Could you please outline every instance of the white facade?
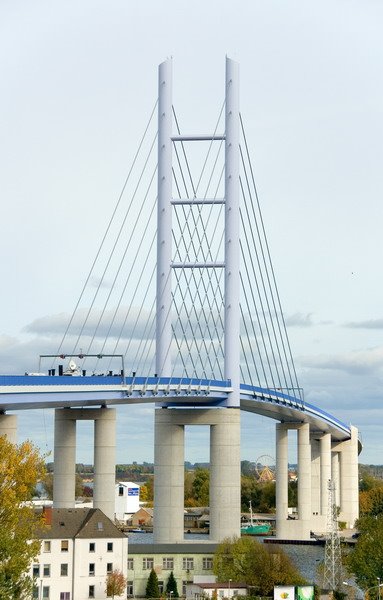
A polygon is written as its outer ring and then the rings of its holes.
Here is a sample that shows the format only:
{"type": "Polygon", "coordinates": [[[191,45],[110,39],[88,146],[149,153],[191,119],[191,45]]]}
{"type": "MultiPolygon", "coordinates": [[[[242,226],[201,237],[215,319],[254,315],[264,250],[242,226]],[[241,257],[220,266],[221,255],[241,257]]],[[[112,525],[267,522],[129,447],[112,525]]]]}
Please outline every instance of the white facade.
{"type": "MultiPolygon", "coordinates": [[[[36,600],[70,600],[107,599],[106,584],[108,574],[114,570],[121,571],[126,579],[127,571],[128,540],[101,511],[94,509],[59,509],[53,512],[53,523],[47,526],[42,535],[40,553],[31,567],[31,574],[35,579],[35,586],[33,596],[36,600]],[[80,517],[70,523],[73,513],[83,513],[75,517],[80,517]],[[78,531],[78,522],[82,523],[78,531]]],[[[123,595],[114,597],[121,599],[127,597],[125,589],[123,595]]]]}
{"type": "Polygon", "coordinates": [[[228,582],[226,583],[191,583],[186,585],[186,600],[204,600],[202,599],[217,597],[217,599],[221,599],[225,598],[229,600],[234,597],[247,595],[247,585],[228,582]]]}
{"type": "Polygon", "coordinates": [[[118,482],[115,487],[115,518],[120,521],[124,521],[139,510],[140,488],[138,484],[131,482],[118,482]]]}

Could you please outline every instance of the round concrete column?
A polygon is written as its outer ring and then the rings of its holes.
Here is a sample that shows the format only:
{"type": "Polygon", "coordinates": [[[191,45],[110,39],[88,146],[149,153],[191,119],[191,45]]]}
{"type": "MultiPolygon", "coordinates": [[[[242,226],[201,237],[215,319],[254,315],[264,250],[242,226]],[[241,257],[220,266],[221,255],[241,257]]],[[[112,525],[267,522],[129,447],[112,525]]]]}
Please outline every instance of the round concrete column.
{"type": "Polygon", "coordinates": [[[73,508],[75,505],[75,470],[76,448],[76,422],[71,413],[71,409],[55,409],[55,416],[54,445],[54,473],[53,496],[53,506],[56,508],[73,508]]]}
{"type": "Polygon", "coordinates": [[[311,456],[310,433],[310,428],[308,423],[298,426],[298,518],[302,521],[309,521],[312,515],[311,502],[311,456]]]}
{"type": "Polygon", "coordinates": [[[154,543],[174,543],[183,541],[184,537],[184,424],[172,423],[174,417],[183,412],[170,409],[155,409],[155,449],[154,480],[155,484],[154,491],[154,543]]]}
{"type": "Polygon", "coordinates": [[[358,432],[356,428],[351,425],[351,438],[341,443],[340,460],[340,504],[341,508],[340,519],[346,521],[348,527],[354,527],[355,520],[359,518],[359,504],[358,481],[358,432]]]}
{"type": "Polygon", "coordinates": [[[17,443],[17,415],[10,415],[0,414],[0,436],[4,435],[8,438],[6,439],[13,444],[17,443]]]}
{"type": "Polygon", "coordinates": [[[320,486],[321,508],[320,512],[322,516],[327,516],[328,504],[328,482],[331,478],[331,435],[332,434],[328,433],[323,435],[320,439],[320,486]]]}
{"type": "Polygon", "coordinates": [[[331,459],[331,470],[332,472],[331,477],[334,482],[335,486],[335,498],[336,506],[340,507],[341,503],[340,484],[340,471],[339,456],[339,452],[332,452],[331,459]]]}
{"type": "Polygon", "coordinates": [[[286,536],[284,526],[288,517],[288,429],[286,425],[278,422],[276,425],[276,536],[281,539],[286,536]]]}
{"type": "Polygon", "coordinates": [[[93,504],[94,508],[98,508],[113,521],[115,513],[115,458],[116,436],[116,410],[111,408],[102,408],[92,412],[94,415],[94,489],[93,504]]]}
{"type": "Polygon", "coordinates": [[[229,536],[239,535],[240,531],[240,410],[233,408],[215,410],[215,424],[211,425],[210,432],[210,539],[218,542],[229,536]]]}

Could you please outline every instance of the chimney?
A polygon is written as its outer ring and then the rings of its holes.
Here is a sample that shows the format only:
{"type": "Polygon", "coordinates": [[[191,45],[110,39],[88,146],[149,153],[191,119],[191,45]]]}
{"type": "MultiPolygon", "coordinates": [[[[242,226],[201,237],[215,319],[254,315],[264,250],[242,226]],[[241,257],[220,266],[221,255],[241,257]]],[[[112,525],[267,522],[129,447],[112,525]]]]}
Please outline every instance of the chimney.
{"type": "Polygon", "coordinates": [[[52,506],[43,506],[43,518],[45,525],[50,526],[52,526],[52,521],[53,511],[52,506]]]}

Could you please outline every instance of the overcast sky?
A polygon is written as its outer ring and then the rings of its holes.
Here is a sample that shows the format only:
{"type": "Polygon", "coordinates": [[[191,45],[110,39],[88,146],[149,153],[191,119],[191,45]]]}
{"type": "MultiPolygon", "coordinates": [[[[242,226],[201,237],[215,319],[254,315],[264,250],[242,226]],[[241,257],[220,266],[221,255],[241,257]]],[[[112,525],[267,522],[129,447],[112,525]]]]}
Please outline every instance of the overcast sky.
{"type": "MultiPolygon", "coordinates": [[[[167,57],[174,56],[174,103],[187,131],[210,131],[223,98],[225,54],[240,62],[241,105],[278,284],[299,377],[306,399],[359,428],[364,444],[361,463],[383,463],[382,440],[383,311],[381,273],[382,252],[383,40],[383,4],[375,0],[287,0],[207,1],[49,0],[0,0],[0,182],[2,229],[0,239],[0,279],[2,283],[0,329],[0,373],[21,373],[36,369],[38,355],[52,346],[50,323],[71,313],[124,180],[157,95],[157,65],[167,57]]],[[[153,460],[152,426],[153,407],[119,408],[118,462],[153,460]]],[[[243,414],[242,458],[252,460],[265,453],[274,456],[274,422],[243,414]]],[[[52,449],[53,415],[51,411],[19,413],[19,439],[31,437],[44,451],[52,449]]],[[[188,441],[187,460],[208,460],[207,432],[198,430],[188,441]]],[[[79,426],[78,461],[92,462],[90,423],[79,426]]]]}

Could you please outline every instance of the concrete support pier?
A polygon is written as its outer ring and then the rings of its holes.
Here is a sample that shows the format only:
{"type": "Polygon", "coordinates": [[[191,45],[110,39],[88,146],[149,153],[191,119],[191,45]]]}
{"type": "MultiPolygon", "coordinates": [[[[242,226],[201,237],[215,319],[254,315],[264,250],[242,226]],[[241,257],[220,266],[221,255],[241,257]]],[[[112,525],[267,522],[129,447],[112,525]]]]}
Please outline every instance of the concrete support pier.
{"type": "Polygon", "coordinates": [[[351,426],[351,439],[340,443],[335,446],[336,451],[340,452],[339,456],[340,470],[340,511],[339,520],[346,522],[346,527],[353,527],[355,522],[359,517],[358,456],[358,431],[356,427],[351,426]]]}
{"type": "Polygon", "coordinates": [[[0,436],[5,435],[10,443],[17,444],[17,415],[12,415],[0,414],[0,436]]]}
{"type": "Polygon", "coordinates": [[[101,409],[96,409],[96,413],[94,420],[94,480],[93,503],[94,508],[98,508],[113,520],[115,512],[115,505],[116,461],[115,457],[116,443],[116,409],[103,408],[101,409]]]}
{"type": "Polygon", "coordinates": [[[308,422],[298,426],[298,518],[302,523],[302,528],[305,529],[307,528],[310,533],[310,520],[312,515],[311,500],[311,455],[310,432],[310,427],[308,422]]]}
{"type": "Polygon", "coordinates": [[[286,425],[281,423],[277,423],[276,428],[276,474],[276,525],[277,537],[282,538],[285,536],[285,530],[284,525],[288,517],[288,430],[286,425]]]}
{"type": "Polygon", "coordinates": [[[115,436],[116,410],[108,408],[90,409],[65,409],[55,409],[54,471],[53,504],[54,508],[71,508],[75,506],[75,475],[76,453],[76,420],[93,420],[95,424],[94,449],[94,466],[95,470],[93,506],[102,510],[109,518],[114,519],[115,490],[115,436]]]}
{"type": "Polygon", "coordinates": [[[184,427],[188,425],[210,425],[210,539],[217,542],[228,536],[239,535],[240,531],[240,409],[155,409],[155,462],[154,519],[154,542],[159,543],[176,543],[184,540],[184,427]]]}
{"type": "Polygon", "coordinates": [[[215,411],[217,419],[210,429],[210,539],[218,542],[227,537],[239,534],[241,497],[240,496],[241,483],[240,470],[240,410],[235,408],[215,411]]]}
{"type": "Polygon", "coordinates": [[[331,478],[331,434],[327,433],[321,436],[320,441],[320,500],[321,498],[320,507],[320,514],[327,519],[328,507],[328,482],[331,478]]]}
{"type": "Polygon", "coordinates": [[[53,506],[56,508],[71,508],[75,506],[75,474],[76,452],[76,419],[74,413],[77,410],[71,409],[55,409],[55,415],[54,438],[54,465],[53,488],[53,506]]]}
{"type": "Polygon", "coordinates": [[[174,410],[168,409],[156,409],[155,414],[155,426],[154,487],[154,541],[159,542],[182,542],[184,538],[184,424],[174,423],[174,410]]]}

